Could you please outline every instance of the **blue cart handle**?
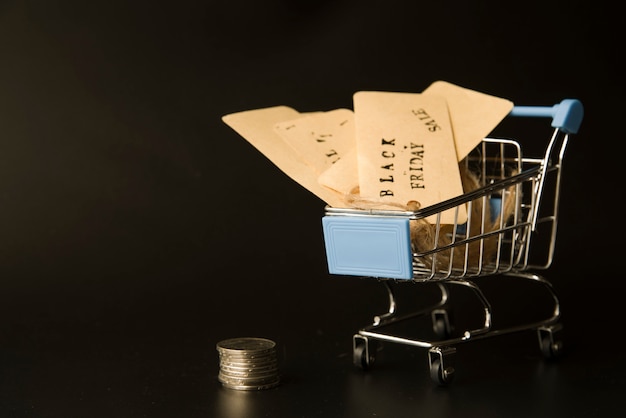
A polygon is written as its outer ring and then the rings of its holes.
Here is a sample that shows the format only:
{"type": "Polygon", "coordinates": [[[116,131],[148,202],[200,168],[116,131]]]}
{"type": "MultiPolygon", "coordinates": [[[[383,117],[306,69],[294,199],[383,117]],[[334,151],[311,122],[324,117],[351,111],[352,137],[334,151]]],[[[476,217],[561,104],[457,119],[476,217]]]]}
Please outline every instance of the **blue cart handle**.
{"type": "Polygon", "coordinates": [[[552,127],[558,128],[565,133],[570,134],[576,134],[582,121],[584,111],[582,103],[578,100],[574,99],[565,99],[560,103],[550,107],[536,106],[514,106],[509,116],[532,117],[548,117],[552,118],[552,127]]]}

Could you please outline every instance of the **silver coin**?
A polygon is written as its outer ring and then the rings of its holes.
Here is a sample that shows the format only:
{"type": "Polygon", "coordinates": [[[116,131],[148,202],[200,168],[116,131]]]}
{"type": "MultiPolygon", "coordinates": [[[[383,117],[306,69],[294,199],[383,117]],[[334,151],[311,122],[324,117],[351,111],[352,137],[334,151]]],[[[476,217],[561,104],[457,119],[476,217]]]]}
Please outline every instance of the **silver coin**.
{"type": "Polygon", "coordinates": [[[258,372],[250,372],[246,370],[236,371],[231,370],[222,368],[219,373],[223,376],[235,378],[246,378],[267,377],[276,376],[278,373],[278,369],[271,369],[265,370],[258,372]]]}
{"type": "Polygon", "coordinates": [[[276,366],[261,368],[242,368],[230,367],[227,365],[223,365],[220,367],[220,371],[225,374],[234,375],[257,375],[273,373],[278,373],[278,367],[276,366]]]}
{"type": "Polygon", "coordinates": [[[278,368],[276,367],[261,369],[237,369],[226,367],[221,367],[220,372],[227,375],[238,375],[242,376],[245,375],[254,376],[259,375],[274,374],[278,373],[278,368]]]}
{"type": "Polygon", "coordinates": [[[238,351],[222,351],[218,353],[222,357],[229,358],[252,359],[275,355],[275,350],[269,350],[267,351],[258,352],[238,351]]]}
{"type": "Polygon", "coordinates": [[[251,391],[256,390],[264,390],[274,388],[280,384],[280,380],[278,379],[268,383],[257,385],[240,385],[226,382],[222,382],[222,386],[226,388],[237,390],[247,390],[251,391]]]}
{"type": "Polygon", "coordinates": [[[245,374],[243,373],[252,374],[257,374],[277,372],[278,368],[276,365],[268,367],[249,368],[231,367],[228,365],[221,365],[220,370],[225,373],[232,374],[245,374]]]}
{"type": "Polygon", "coordinates": [[[234,338],[225,340],[218,342],[216,346],[217,350],[223,353],[228,353],[233,355],[238,354],[246,356],[251,355],[256,355],[273,351],[276,345],[274,341],[265,338],[247,337],[240,338],[234,338]]]}
{"type": "Polygon", "coordinates": [[[275,375],[252,378],[248,377],[236,377],[219,375],[218,380],[223,383],[234,385],[238,385],[243,386],[243,385],[250,386],[255,386],[267,384],[277,380],[279,380],[279,376],[275,375]]]}
{"type": "Polygon", "coordinates": [[[218,375],[218,380],[223,381],[238,382],[242,384],[246,382],[251,383],[249,382],[255,383],[268,381],[272,380],[277,379],[279,375],[275,372],[263,374],[256,375],[248,374],[236,374],[220,372],[218,375]]]}
{"type": "Polygon", "coordinates": [[[219,357],[238,359],[262,359],[266,357],[269,357],[277,355],[275,349],[268,349],[270,350],[256,351],[247,351],[243,350],[235,351],[224,351],[226,350],[219,351],[219,357]]]}
{"type": "Polygon", "coordinates": [[[220,357],[220,363],[224,364],[228,364],[235,365],[242,367],[260,365],[265,365],[274,364],[278,362],[277,356],[268,356],[258,359],[242,359],[227,357],[220,357]]]}
{"type": "Polygon", "coordinates": [[[245,359],[226,357],[220,357],[220,364],[229,364],[234,366],[243,367],[263,366],[273,364],[277,364],[278,360],[276,356],[270,356],[257,359],[245,359]]]}

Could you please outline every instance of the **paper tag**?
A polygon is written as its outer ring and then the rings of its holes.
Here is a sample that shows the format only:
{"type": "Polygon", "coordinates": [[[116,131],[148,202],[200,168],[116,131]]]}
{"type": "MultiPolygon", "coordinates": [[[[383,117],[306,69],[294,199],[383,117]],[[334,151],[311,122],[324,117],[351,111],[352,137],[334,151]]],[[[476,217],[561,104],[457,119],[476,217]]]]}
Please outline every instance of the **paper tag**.
{"type": "Polygon", "coordinates": [[[348,109],[337,109],[331,111],[314,113],[295,119],[289,120],[276,124],[274,129],[294,150],[302,160],[309,164],[315,171],[319,175],[336,162],[349,150],[355,147],[354,116],[353,111],[348,109]]]}
{"type": "MultiPolygon", "coordinates": [[[[409,93],[362,91],[354,94],[355,127],[356,131],[358,173],[360,193],[363,198],[404,205],[414,199],[423,208],[463,194],[455,146],[446,99],[438,96],[409,93]]],[[[454,210],[443,212],[441,222],[446,223],[454,223],[454,210]]],[[[456,222],[464,222],[466,215],[462,206],[456,222]]]]}
{"type": "Polygon", "coordinates": [[[235,113],[223,116],[222,120],[244,138],[287,175],[331,206],[343,204],[342,196],[338,193],[319,184],[317,179],[318,175],[311,167],[294,153],[293,148],[282,139],[274,130],[274,126],[281,121],[296,119],[302,115],[292,108],[285,106],[272,107],[235,113]]]}
{"type": "Polygon", "coordinates": [[[514,105],[511,101],[460,87],[444,81],[435,81],[421,94],[445,97],[448,106],[452,128],[454,135],[458,162],[463,159],[510,113],[514,105]]]}
{"type": "Polygon", "coordinates": [[[359,183],[357,163],[357,155],[356,146],[348,151],[336,162],[319,175],[318,181],[321,185],[328,187],[344,195],[348,195],[358,193],[359,189],[359,183]]]}

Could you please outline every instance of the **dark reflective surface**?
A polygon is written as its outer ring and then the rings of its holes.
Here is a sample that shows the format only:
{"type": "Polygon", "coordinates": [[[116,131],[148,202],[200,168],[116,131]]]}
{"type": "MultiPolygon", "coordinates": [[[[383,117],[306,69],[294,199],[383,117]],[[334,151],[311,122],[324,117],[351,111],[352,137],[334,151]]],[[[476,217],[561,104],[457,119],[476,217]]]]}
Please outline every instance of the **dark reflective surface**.
{"type": "MultiPolygon", "coordinates": [[[[621,265],[620,212],[613,199],[621,177],[621,155],[612,148],[622,115],[615,101],[625,93],[612,50],[619,27],[605,9],[525,5],[512,14],[495,5],[371,4],[353,1],[298,3],[288,1],[256,2],[48,2],[0,2],[0,417],[191,417],[610,416],[619,407],[626,369],[618,340],[623,321],[621,265]],[[438,78],[526,105],[551,105],[569,96],[582,100],[586,111],[581,130],[566,150],[557,251],[553,267],[544,273],[561,296],[566,354],[558,363],[544,362],[533,331],[473,342],[457,347],[457,379],[445,389],[431,383],[425,349],[385,344],[367,374],[352,366],[352,334],[386,309],[383,285],[367,279],[328,277],[320,227],[324,204],[278,170],[219,119],[230,112],[283,104],[304,112],[352,106],[352,93],[363,89],[420,92],[438,78]],[[218,382],[217,341],[238,336],[266,337],[278,342],[282,385],[268,391],[240,392],[223,389],[218,382]]],[[[496,281],[489,291],[499,315],[493,321],[527,319],[545,309],[542,296],[496,281]]],[[[431,291],[409,284],[401,290],[404,310],[431,299],[431,291]]],[[[529,150],[542,149],[551,129],[532,137],[521,130],[529,150]]],[[[471,321],[461,297],[458,321],[471,321]]]]}

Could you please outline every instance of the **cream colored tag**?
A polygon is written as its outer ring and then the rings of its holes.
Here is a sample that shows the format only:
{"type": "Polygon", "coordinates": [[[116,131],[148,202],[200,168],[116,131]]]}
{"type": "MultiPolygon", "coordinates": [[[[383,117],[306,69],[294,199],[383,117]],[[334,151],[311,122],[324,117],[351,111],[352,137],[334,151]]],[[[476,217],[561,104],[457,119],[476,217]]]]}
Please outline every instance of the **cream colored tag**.
{"type": "Polygon", "coordinates": [[[456,145],[457,157],[458,161],[462,160],[509,114],[514,105],[511,101],[464,88],[444,81],[436,81],[423,91],[423,95],[444,96],[447,102],[456,145]]]}
{"type": "MultiPolygon", "coordinates": [[[[362,91],[354,94],[354,104],[357,150],[358,175],[361,198],[379,201],[384,204],[396,204],[405,205],[413,199],[423,208],[463,194],[462,185],[448,109],[445,98],[439,96],[408,93],[362,91]]],[[[441,223],[454,223],[454,211],[447,211],[442,214],[441,223]]],[[[463,206],[456,221],[462,223],[467,219],[463,206]]]]}
{"type": "Polygon", "coordinates": [[[274,130],[274,126],[282,121],[295,119],[303,115],[292,108],[285,106],[272,107],[235,113],[223,116],[222,120],[244,138],[287,175],[331,206],[342,205],[343,199],[340,194],[319,184],[317,179],[318,175],[309,165],[296,155],[292,147],[283,140],[274,130]]]}
{"type": "Polygon", "coordinates": [[[336,162],[321,173],[318,179],[319,183],[324,186],[333,189],[346,196],[359,192],[359,183],[357,163],[357,156],[356,147],[354,147],[347,152],[336,162]]]}
{"type": "Polygon", "coordinates": [[[289,120],[276,124],[274,128],[279,135],[290,145],[299,156],[313,168],[318,175],[335,163],[349,150],[355,147],[354,118],[353,110],[347,109],[337,109],[331,111],[309,114],[296,119],[289,120]]]}

